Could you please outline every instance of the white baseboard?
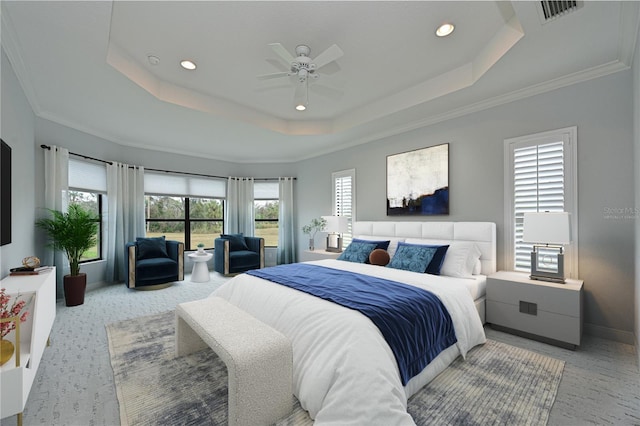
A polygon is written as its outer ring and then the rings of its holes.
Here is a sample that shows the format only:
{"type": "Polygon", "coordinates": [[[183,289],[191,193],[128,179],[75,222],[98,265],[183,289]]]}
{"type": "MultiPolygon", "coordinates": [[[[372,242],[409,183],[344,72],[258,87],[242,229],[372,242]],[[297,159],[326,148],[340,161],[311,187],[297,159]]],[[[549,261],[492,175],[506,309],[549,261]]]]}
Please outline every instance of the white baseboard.
{"type": "Polygon", "coordinates": [[[585,323],[583,327],[584,333],[593,336],[615,341],[631,345],[638,347],[635,338],[634,333],[627,331],[620,330],[601,326],[592,324],[585,323]]]}

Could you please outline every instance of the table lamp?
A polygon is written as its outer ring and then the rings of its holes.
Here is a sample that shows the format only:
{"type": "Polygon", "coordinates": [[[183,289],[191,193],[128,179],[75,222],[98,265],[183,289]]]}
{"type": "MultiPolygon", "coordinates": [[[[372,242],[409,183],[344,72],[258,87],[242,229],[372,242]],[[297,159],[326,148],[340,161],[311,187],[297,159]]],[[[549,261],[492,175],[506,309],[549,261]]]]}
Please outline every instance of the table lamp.
{"type": "Polygon", "coordinates": [[[348,230],[348,218],[345,216],[322,216],[322,218],[326,220],[326,225],[324,231],[328,233],[326,239],[326,251],[339,253],[342,252],[342,234],[348,230]]]}
{"type": "Polygon", "coordinates": [[[523,236],[521,241],[534,244],[531,254],[531,279],[560,283],[565,283],[564,270],[564,260],[563,245],[571,243],[570,228],[570,214],[566,212],[537,212],[524,214],[523,236]],[[552,253],[557,251],[555,259],[552,253]]]}

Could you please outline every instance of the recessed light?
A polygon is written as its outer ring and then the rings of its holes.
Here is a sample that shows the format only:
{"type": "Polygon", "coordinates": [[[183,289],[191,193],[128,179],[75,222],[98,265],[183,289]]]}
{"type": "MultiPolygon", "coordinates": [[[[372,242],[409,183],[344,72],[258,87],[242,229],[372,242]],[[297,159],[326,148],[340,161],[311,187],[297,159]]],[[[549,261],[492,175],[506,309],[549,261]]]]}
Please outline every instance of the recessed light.
{"type": "Polygon", "coordinates": [[[159,64],[160,63],[160,59],[157,56],[153,55],[149,55],[148,58],[148,60],[150,64],[155,66],[159,64]]]}
{"type": "Polygon", "coordinates": [[[453,24],[449,23],[446,23],[439,26],[436,31],[436,35],[439,37],[444,37],[449,35],[453,32],[455,28],[453,24]]]}
{"type": "Polygon", "coordinates": [[[182,60],[180,63],[180,64],[184,69],[189,70],[194,70],[196,69],[196,65],[193,61],[189,60],[182,60]]]}
{"type": "Polygon", "coordinates": [[[303,104],[300,104],[296,105],[295,109],[299,111],[303,111],[306,110],[306,106],[303,104]]]}

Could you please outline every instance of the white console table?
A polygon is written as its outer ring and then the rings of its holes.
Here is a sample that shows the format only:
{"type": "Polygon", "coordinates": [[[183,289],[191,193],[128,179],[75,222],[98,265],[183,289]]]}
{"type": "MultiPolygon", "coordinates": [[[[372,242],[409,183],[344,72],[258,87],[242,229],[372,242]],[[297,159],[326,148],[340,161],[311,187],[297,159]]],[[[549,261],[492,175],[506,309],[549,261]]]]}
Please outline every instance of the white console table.
{"type": "Polygon", "coordinates": [[[56,313],[56,272],[54,268],[48,272],[37,275],[10,276],[0,281],[0,287],[5,288],[7,294],[12,296],[21,295],[21,299],[28,300],[33,297],[27,308],[29,313],[26,321],[20,324],[20,341],[18,346],[15,341],[15,331],[6,336],[7,340],[13,341],[16,351],[20,350],[20,364],[16,367],[16,355],[6,363],[0,367],[0,418],[4,418],[18,414],[18,426],[22,424],[22,414],[40,363],[44,350],[48,343],[56,313]]]}

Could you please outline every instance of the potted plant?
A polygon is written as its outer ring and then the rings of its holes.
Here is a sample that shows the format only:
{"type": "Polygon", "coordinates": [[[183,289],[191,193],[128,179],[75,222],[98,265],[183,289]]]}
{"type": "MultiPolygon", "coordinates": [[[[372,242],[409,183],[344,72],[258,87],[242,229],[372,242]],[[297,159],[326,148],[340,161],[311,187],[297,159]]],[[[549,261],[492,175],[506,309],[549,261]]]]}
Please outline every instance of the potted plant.
{"type": "Polygon", "coordinates": [[[97,217],[89,211],[77,204],[71,204],[66,213],[49,209],[52,218],[43,218],[36,221],[36,226],[44,230],[50,240],[49,247],[65,252],[70,265],[70,274],[64,276],[64,293],[67,306],[75,306],[83,304],[86,287],[86,274],[80,272],[80,260],[85,252],[97,244],[97,217]]]}
{"type": "Polygon", "coordinates": [[[323,231],[326,226],[327,222],[324,218],[314,218],[309,225],[303,226],[302,230],[304,234],[310,234],[309,245],[309,250],[313,251],[315,246],[314,242],[316,233],[319,231],[323,231]]]}
{"type": "Polygon", "coordinates": [[[203,243],[199,243],[198,245],[197,243],[197,253],[200,255],[205,254],[204,249],[205,245],[203,243]]]}

